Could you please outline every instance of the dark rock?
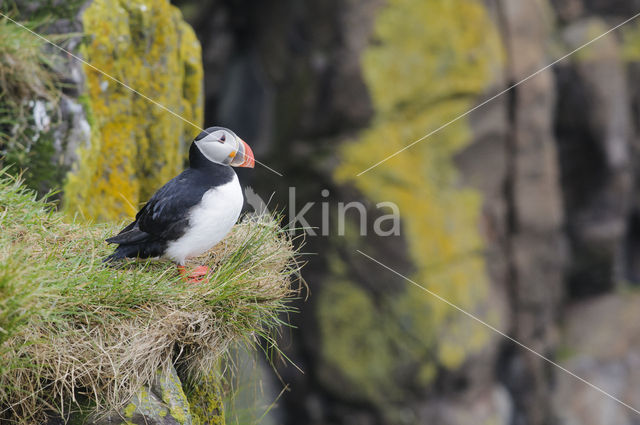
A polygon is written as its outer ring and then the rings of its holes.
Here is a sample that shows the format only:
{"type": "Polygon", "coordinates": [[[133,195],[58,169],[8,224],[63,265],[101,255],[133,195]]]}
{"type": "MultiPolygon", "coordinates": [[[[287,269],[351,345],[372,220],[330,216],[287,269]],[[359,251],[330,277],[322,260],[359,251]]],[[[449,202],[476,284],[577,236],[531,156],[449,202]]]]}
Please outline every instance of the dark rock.
{"type": "MultiPolygon", "coordinates": [[[[569,276],[569,296],[592,295],[608,291],[624,278],[623,247],[629,215],[633,178],[631,159],[632,127],[626,75],[618,41],[615,37],[609,37],[579,52],[569,62],[558,68],[557,87],[559,98],[556,116],[556,129],[565,206],[567,213],[567,229],[571,244],[573,258],[569,276]]],[[[569,51],[574,49],[593,38],[593,34],[605,32],[608,27],[604,22],[594,19],[576,21],[562,30],[569,51]]]]}

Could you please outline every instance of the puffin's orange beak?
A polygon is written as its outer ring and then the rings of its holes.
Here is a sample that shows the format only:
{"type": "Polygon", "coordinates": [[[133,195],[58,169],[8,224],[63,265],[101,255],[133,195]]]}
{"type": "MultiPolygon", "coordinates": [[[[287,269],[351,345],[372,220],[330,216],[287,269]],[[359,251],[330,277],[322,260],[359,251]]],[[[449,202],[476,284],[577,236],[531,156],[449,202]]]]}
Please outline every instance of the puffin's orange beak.
{"type": "Polygon", "coordinates": [[[236,166],[240,167],[254,168],[255,162],[254,155],[251,149],[248,144],[241,139],[239,139],[241,144],[241,148],[238,153],[241,158],[237,158],[242,161],[242,162],[236,166]]]}

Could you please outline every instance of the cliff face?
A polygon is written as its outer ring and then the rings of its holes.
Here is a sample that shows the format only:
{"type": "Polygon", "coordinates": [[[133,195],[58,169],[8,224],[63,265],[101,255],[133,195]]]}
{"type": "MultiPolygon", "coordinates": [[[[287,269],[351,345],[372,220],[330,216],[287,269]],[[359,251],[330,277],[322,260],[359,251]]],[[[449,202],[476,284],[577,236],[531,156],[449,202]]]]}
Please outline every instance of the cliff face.
{"type": "MultiPolygon", "coordinates": [[[[183,169],[188,145],[203,124],[203,76],[200,45],[192,29],[182,18],[180,11],[166,0],[130,1],[97,0],[88,2],[74,1],[61,8],[44,2],[17,2],[18,19],[38,20],[47,15],[46,26],[38,30],[49,33],[67,49],[110,76],[135,89],[135,93],[87,65],[50,47],[44,48],[55,57],[53,73],[60,82],[61,94],[50,101],[37,100],[27,112],[39,117],[29,128],[36,143],[28,148],[41,153],[36,160],[32,157],[16,165],[34,169],[33,173],[27,175],[27,184],[43,192],[51,188],[63,188],[65,206],[70,214],[79,213],[87,219],[108,220],[134,215],[139,204],[147,199],[163,183],[183,169]],[[151,103],[142,96],[150,98],[184,118],[192,125],[151,103]]],[[[10,153],[19,149],[8,147],[10,153]]],[[[7,125],[7,133],[14,131],[7,125]]]]}
{"type": "MultiPolygon", "coordinates": [[[[475,99],[491,85],[503,60],[502,49],[496,28],[483,7],[474,1],[444,2],[398,1],[382,7],[376,17],[372,35],[379,43],[365,49],[362,55],[363,75],[371,94],[375,112],[371,124],[352,141],[347,141],[338,152],[340,163],[333,174],[339,184],[351,184],[373,202],[393,201],[402,212],[403,234],[410,260],[415,268],[411,277],[437,293],[470,311],[489,311],[493,321],[500,321],[499,311],[487,303],[490,290],[483,252],[485,243],[480,234],[482,195],[472,187],[461,184],[463,179],[454,163],[454,156],[469,146],[471,131],[468,121],[459,121],[427,142],[416,146],[406,155],[398,155],[378,167],[357,176],[372,165],[371,158],[384,158],[424,135],[424,128],[436,128],[470,109],[475,99]],[[476,22],[477,26],[465,26],[468,21],[476,22]],[[447,36],[456,33],[454,40],[447,36]]],[[[390,305],[377,306],[370,294],[353,278],[337,292],[331,279],[326,279],[318,304],[322,366],[335,373],[323,373],[327,383],[347,381],[351,384],[337,391],[354,396],[362,389],[375,387],[378,400],[405,400],[410,387],[423,390],[433,385],[439,367],[455,371],[470,357],[486,348],[491,336],[485,328],[468,326],[467,319],[417,287],[408,287],[394,294],[389,293],[390,305]],[[343,325],[351,315],[369,314],[373,314],[368,327],[360,327],[356,334],[377,335],[375,342],[362,347],[351,328],[343,325]],[[354,305],[346,302],[355,296],[345,291],[349,288],[370,301],[354,305]],[[397,375],[398,362],[408,371],[397,375]]],[[[359,244],[360,249],[367,251],[367,244],[359,244]]]]}
{"type": "MultiPolygon", "coordinates": [[[[135,214],[140,203],[146,201],[160,185],[176,175],[183,167],[187,147],[199,130],[103,75],[83,65],[81,69],[86,78],[85,106],[93,121],[90,143],[78,151],[79,160],[72,170],[64,187],[67,206],[74,211],[80,211],[83,215],[104,220],[119,217],[124,212],[130,216],[135,214]]],[[[91,64],[198,126],[202,127],[202,71],[200,46],[191,27],[182,20],[181,13],[167,1],[111,1],[95,0],[81,13],[84,32],[90,41],[83,49],[83,57],[91,64]]]]}
{"type": "MultiPolygon", "coordinates": [[[[202,41],[205,66],[212,71],[206,82],[207,121],[229,124],[254,143],[263,160],[285,174],[283,179],[266,173],[252,183],[266,198],[275,190],[274,204],[289,205],[287,186],[295,186],[298,209],[307,202],[365,202],[369,235],[360,237],[358,215],[348,216],[344,238],[332,227],[326,236],[308,236],[306,250],[324,254],[311,260],[304,272],[313,294],[296,320],[300,330],[287,338],[288,353],[306,372],[304,376],[285,368],[279,372],[295,391],[286,394],[280,413],[288,423],[461,423],[569,423],[591,417],[579,405],[595,398],[612,409],[603,422],[633,423],[632,412],[582,387],[579,382],[458,313],[408,283],[378,268],[354,250],[360,249],[513,336],[530,347],[603,382],[620,384],[612,391],[629,401],[636,377],[615,374],[632,366],[632,347],[623,343],[613,356],[585,349],[579,315],[599,313],[598,333],[609,326],[621,329],[620,340],[636,340],[637,329],[617,326],[606,319],[624,304],[618,290],[633,288],[637,279],[637,207],[634,203],[637,131],[638,26],[634,22],[534,77],[360,177],[357,173],[521,80],[635,13],[633,2],[488,0],[424,1],[333,1],[309,4],[292,1],[252,3],[220,0],[198,3],[197,15],[194,2],[178,1],[202,41]],[[375,204],[391,200],[401,208],[401,236],[376,237],[369,232],[382,213],[375,204]]],[[[305,216],[311,226],[324,226],[318,203],[305,216]]]]}

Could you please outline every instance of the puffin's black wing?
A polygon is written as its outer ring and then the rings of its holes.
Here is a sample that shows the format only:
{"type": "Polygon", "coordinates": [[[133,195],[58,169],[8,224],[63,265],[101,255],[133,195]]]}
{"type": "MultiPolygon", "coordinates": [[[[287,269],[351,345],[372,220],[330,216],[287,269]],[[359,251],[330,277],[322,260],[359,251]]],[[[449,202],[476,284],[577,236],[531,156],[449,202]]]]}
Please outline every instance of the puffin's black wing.
{"type": "Polygon", "coordinates": [[[146,233],[141,231],[140,231],[136,220],[128,225],[115,236],[106,239],[106,242],[110,243],[117,244],[133,243],[141,241],[145,239],[150,235],[146,233]]]}
{"type": "Polygon", "coordinates": [[[201,176],[199,170],[187,169],[178,176],[171,180],[156,192],[145,206],[136,214],[136,221],[140,231],[165,240],[174,240],[183,235],[188,224],[190,210],[201,201],[203,196],[213,185],[201,176]]]}
{"type": "Polygon", "coordinates": [[[192,207],[198,204],[206,191],[211,188],[210,182],[202,178],[198,170],[188,169],[160,188],[136,215],[136,219],[122,230],[119,234],[105,240],[120,245],[108,260],[126,257],[138,257],[143,258],[161,255],[166,247],[167,242],[177,239],[184,234],[189,223],[189,213],[192,207]]]}

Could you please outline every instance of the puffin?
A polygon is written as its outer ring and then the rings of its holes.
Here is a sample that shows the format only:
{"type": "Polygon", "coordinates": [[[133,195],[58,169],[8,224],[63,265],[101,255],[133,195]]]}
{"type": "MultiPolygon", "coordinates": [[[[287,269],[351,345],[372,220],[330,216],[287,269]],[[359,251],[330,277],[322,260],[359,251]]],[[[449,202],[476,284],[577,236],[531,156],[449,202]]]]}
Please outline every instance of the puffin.
{"type": "Polygon", "coordinates": [[[175,262],[181,275],[194,282],[200,281],[210,271],[207,266],[199,266],[187,277],[185,266],[186,260],[206,252],[226,236],[239,218],[244,200],[239,180],[232,167],[243,167],[254,168],[255,158],[249,145],[229,129],[222,127],[209,127],[200,133],[192,142],[189,151],[189,167],[161,187],[137,213],[134,221],[126,226],[116,235],[107,239],[107,243],[118,245],[113,253],[104,259],[105,263],[127,258],[142,258],[163,257],[175,262]]]}

